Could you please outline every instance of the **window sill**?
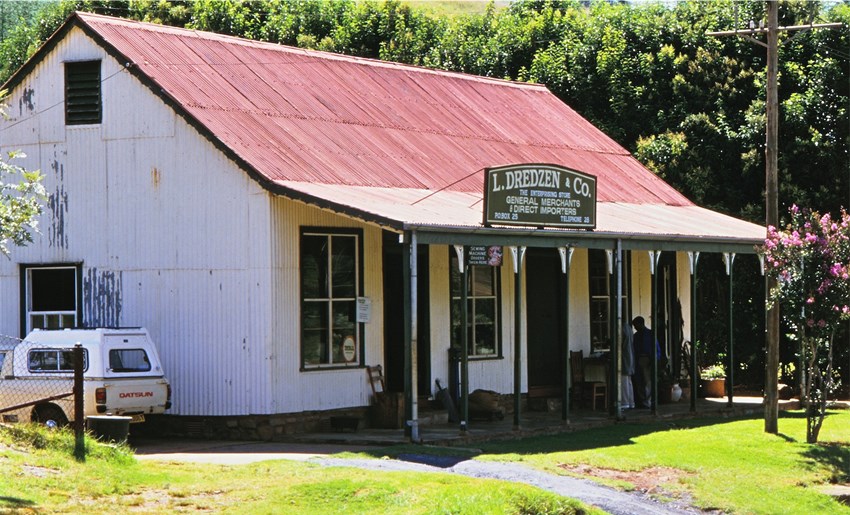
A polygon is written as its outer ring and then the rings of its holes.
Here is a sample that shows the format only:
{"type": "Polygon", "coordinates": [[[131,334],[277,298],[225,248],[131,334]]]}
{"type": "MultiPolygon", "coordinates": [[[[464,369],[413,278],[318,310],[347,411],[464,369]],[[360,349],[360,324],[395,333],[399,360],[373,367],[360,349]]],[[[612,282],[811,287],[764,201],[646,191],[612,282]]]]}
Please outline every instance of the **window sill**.
{"type": "Polygon", "coordinates": [[[359,364],[341,365],[332,364],[326,365],[319,365],[303,366],[300,368],[300,372],[311,372],[330,371],[353,370],[366,368],[364,364],[358,363],[359,364]]]}

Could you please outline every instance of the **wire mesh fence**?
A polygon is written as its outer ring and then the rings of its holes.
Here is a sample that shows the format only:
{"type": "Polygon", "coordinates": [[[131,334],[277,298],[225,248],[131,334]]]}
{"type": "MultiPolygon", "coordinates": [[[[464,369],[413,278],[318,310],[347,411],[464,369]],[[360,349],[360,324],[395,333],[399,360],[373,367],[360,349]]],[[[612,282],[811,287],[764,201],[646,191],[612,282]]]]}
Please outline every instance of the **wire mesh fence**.
{"type": "MultiPolygon", "coordinates": [[[[73,418],[74,408],[74,369],[75,365],[74,348],[53,348],[12,337],[0,335],[0,422],[42,422],[63,425],[73,418]]],[[[84,369],[86,357],[83,353],[84,369]]]]}

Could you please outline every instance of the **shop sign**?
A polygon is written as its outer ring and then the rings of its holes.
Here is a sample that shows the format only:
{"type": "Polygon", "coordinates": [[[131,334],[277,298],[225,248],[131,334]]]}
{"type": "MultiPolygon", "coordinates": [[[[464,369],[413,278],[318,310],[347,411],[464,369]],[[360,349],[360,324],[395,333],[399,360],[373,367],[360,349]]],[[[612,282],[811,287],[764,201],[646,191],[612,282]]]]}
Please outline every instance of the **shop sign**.
{"type": "Polygon", "coordinates": [[[541,165],[527,164],[485,169],[484,225],[519,225],[543,227],[563,227],[593,229],[596,225],[596,177],[555,165],[541,165]]]}

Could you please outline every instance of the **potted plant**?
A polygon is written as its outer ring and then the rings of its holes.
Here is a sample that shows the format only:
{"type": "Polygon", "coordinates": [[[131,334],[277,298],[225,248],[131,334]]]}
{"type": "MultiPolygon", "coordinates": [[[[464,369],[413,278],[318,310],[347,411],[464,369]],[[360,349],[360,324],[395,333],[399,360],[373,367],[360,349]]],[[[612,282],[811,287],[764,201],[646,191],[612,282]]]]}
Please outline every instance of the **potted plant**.
{"type": "Polygon", "coordinates": [[[725,370],[722,364],[716,364],[700,370],[700,387],[705,397],[722,397],[726,395],[725,388],[725,370]]]}

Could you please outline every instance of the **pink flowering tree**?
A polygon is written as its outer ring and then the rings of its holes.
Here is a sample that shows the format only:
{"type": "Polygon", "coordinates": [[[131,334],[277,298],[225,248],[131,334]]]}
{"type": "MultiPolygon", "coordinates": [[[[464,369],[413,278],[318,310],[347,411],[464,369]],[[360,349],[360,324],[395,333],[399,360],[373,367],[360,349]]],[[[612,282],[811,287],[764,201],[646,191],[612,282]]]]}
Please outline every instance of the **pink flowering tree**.
{"type": "Polygon", "coordinates": [[[842,209],[840,219],[833,219],[829,213],[822,215],[815,211],[799,208],[795,205],[790,208],[790,222],[783,230],[768,226],[768,234],[763,249],[766,272],[777,280],[777,285],[770,293],[770,301],[780,304],[785,321],[798,332],[801,357],[804,364],[801,385],[801,399],[807,411],[807,442],[816,444],[826,411],[827,398],[834,386],[832,376],[834,334],[841,321],[850,319],[850,216],[842,209]]]}

